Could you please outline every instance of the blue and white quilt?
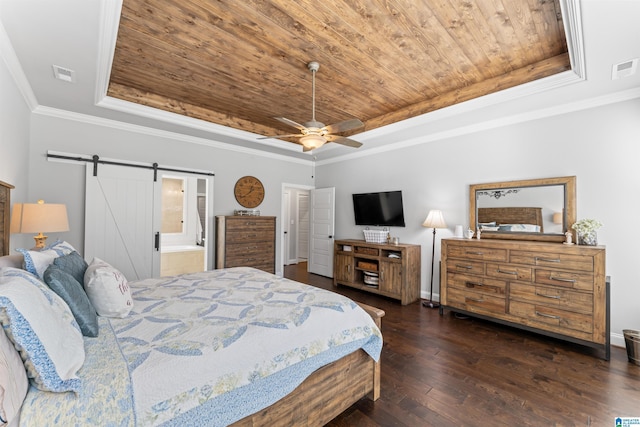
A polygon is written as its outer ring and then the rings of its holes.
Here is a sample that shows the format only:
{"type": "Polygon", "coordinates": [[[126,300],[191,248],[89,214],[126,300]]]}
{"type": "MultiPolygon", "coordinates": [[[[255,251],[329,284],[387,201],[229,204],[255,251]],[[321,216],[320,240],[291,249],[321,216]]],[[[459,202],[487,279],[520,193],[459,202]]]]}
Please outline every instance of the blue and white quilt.
{"type": "MultiPolygon", "coordinates": [[[[105,405],[111,402],[113,413],[112,425],[227,425],[272,404],[294,390],[306,377],[319,368],[361,348],[378,362],[382,346],[382,336],[372,319],[354,302],[338,294],[282,278],[251,268],[240,267],[173,277],[130,282],[135,307],[126,318],[102,322],[99,337],[84,340],[107,340],[114,335],[118,345],[106,352],[106,345],[88,347],[100,348],[102,354],[89,354],[80,375],[83,385],[79,398],[93,379],[84,376],[84,371],[104,369],[85,365],[118,365],[122,359],[127,367],[129,384],[119,384],[112,392],[131,390],[134,398],[123,396],[95,396],[107,400],[100,410],[105,416],[105,405]]],[[[75,399],[57,403],[58,413],[73,411],[60,408],[75,399]]],[[[36,417],[39,409],[34,409],[31,416],[36,417]]],[[[95,393],[95,385],[88,392],[95,393]]],[[[23,409],[22,421],[26,421],[23,409]]]]}

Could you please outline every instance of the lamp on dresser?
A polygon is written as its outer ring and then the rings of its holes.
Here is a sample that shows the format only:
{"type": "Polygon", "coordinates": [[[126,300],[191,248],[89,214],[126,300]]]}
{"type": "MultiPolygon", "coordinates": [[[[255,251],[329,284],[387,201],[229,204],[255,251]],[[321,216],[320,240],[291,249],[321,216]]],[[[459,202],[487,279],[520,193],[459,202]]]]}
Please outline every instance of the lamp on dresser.
{"type": "Polygon", "coordinates": [[[440,210],[430,210],[427,217],[422,225],[428,228],[433,228],[432,258],[431,269],[431,273],[430,292],[429,301],[423,301],[423,306],[431,308],[436,308],[440,306],[439,302],[434,302],[432,298],[433,294],[434,261],[435,257],[435,251],[436,229],[441,228],[447,228],[447,226],[442,213],[440,210]]]}
{"type": "Polygon", "coordinates": [[[23,204],[19,203],[14,204],[11,220],[10,232],[14,234],[25,233],[38,233],[34,238],[36,243],[35,248],[40,249],[45,247],[47,237],[42,233],[53,232],[60,232],[69,231],[69,227],[67,215],[66,205],[62,204],[46,204],[43,200],[39,200],[38,203],[27,203],[23,204]]]}

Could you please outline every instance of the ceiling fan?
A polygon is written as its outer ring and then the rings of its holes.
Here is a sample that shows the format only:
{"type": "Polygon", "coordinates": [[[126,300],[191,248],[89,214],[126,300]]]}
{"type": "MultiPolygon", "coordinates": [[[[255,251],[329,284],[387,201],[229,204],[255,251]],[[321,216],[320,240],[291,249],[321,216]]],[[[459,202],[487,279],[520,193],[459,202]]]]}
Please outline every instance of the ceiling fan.
{"type": "Polygon", "coordinates": [[[299,134],[274,135],[259,138],[259,139],[293,137],[299,137],[304,151],[310,151],[318,148],[328,142],[332,142],[356,148],[360,147],[363,143],[335,134],[364,126],[363,122],[357,119],[351,119],[339,122],[332,125],[327,125],[316,120],[315,115],[315,75],[321,65],[317,62],[313,61],[307,64],[308,69],[312,72],[312,120],[301,124],[284,117],[274,117],[279,121],[296,128],[300,130],[299,134]]]}

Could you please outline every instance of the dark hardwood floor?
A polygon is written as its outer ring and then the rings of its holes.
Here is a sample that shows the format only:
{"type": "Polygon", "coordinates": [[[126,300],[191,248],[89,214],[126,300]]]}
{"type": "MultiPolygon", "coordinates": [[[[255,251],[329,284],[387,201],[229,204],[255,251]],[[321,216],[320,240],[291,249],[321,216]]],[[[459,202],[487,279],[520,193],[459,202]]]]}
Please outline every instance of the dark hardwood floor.
{"type": "Polygon", "coordinates": [[[375,402],[363,398],[327,425],[330,426],[615,426],[615,417],[640,417],[640,367],[628,362],[625,348],[612,347],[610,362],[603,360],[595,350],[474,318],[462,319],[447,311],[441,317],[436,309],[425,308],[418,302],[405,306],[396,301],[343,286],[334,287],[331,279],[306,272],[306,263],[285,267],[285,277],[344,294],[352,299],[386,310],[382,325],[384,344],[381,359],[381,398],[375,402]]]}

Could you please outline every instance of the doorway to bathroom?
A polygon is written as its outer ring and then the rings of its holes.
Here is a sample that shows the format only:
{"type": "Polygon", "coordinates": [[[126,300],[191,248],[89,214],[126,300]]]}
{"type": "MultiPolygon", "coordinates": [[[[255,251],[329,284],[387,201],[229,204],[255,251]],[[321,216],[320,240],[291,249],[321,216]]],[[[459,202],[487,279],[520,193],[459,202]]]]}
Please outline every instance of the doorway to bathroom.
{"type": "Polygon", "coordinates": [[[192,176],[162,175],[161,202],[161,229],[160,246],[161,257],[160,276],[170,276],[207,270],[207,255],[209,247],[207,243],[207,180],[192,176]]]}

